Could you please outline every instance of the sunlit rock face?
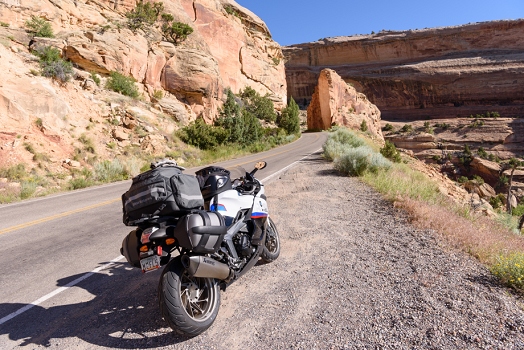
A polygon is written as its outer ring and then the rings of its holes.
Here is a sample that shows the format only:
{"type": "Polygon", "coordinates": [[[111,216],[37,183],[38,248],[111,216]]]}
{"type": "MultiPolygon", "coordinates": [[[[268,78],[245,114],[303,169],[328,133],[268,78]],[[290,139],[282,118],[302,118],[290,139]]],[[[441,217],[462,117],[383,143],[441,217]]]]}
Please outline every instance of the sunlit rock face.
{"type": "Polygon", "coordinates": [[[325,68],[332,68],[348,83],[350,83],[380,109],[384,120],[415,120],[420,119],[464,117],[494,110],[507,117],[524,116],[524,98],[522,94],[524,83],[524,20],[489,22],[453,27],[417,30],[398,32],[383,31],[377,34],[346,37],[327,38],[316,42],[288,46],[283,49],[286,58],[288,94],[300,103],[307,104],[313,94],[320,72],[325,68]]]}

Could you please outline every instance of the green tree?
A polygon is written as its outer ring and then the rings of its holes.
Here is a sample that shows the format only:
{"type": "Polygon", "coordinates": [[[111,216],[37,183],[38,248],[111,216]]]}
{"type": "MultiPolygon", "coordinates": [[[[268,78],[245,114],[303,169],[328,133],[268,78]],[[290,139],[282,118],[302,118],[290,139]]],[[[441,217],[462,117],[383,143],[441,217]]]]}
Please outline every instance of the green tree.
{"type": "Polygon", "coordinates": [[[299,134],[300,130],[299,107],[298,106],[293,98],[291,98],[288,106],[283,109],[281,114],[277,122],[280,128],[284,129],[288,134],[299,134]]]}
{"type": "Polygon", "coordinates": [[[163,14],[162,17],[164,20],[164,23],[162,25],[162,32],[166,40],[175,44],[179,43],[185,40],[193,32],[193,28],[187,24],[179,22],[171,22],[164,19],[169,18],[174,18],[168,14],[163,14]]]}
{"type": "Polygon", "coordinates": [[[277,115],[275,111],[273,102],[266,96],[262,96],[248,85],[240,95],[245,105],[245,109],[246,109],[257,118],[269,122],[275,122],[277,118],[277,115]]]}
{"type": "Polygon", "coordinates": [[[42,37],[53,38],[54,36],[52,28],[50,22],[42,18],[32,15],[30,20],[26,21],[25,25],[30,33],[35,37],[42,37]]]}
{"type": "Polygon", "coordinates": [[[162,2],[148,2],[144,3],[144,1],[140,0],[134,9],[126,13],[125,15],[127,19],[127,26],[134,32],[140,29],[143,29],[147,26],[152,26],[157,20],[160,14],[163,10],[164,6],[162,2]]]}

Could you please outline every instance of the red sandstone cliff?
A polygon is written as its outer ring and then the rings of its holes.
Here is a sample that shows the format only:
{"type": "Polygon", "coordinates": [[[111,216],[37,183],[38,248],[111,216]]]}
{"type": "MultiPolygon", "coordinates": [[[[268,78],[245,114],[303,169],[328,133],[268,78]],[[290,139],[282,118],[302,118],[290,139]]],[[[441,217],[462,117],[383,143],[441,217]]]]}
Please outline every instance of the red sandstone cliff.
{"type": "Polygon", "coordinates": [[[134,8],[135,0],[0,0],[0,68],[2,75],[0,82],[0,166],[9,166],[20,162],[29,163],[33,155],[25,150],[23,144],[31,143],[37,152],[50,152],[54,163],[71,156],[75,148],[82,147],[77,140],[82,133],[90,134],[101,144],[97,146],[97,155],[103,158],[115,152],[105,147],[106,144],[124,147],[132,146],[158,153],[165,152],[164,137],[177,128],[176,121],[186,123],[200,116],[209,121],[217,116],[217,110],[225,99],[224,90],[229,87],[235,93],[249,85],[263,95],[269,95],[279,108],[286,104],[286,90],[285,71],[280,46],[272,40],[269,30],[261,19],[232,0],[163,0],[164,12],[172,14],[176,20],[190,25],[195,30],[185,41],[177,45],[163,40],[158,26],[134,33],[127,28],[125,13],[134,8]],[[74,63],[77,77],[64,85],[56,84],[52,80],[32,74],[39,70],[38,59],[29,52],[37,45],[49,45],[60,49],[64,58],[74,63]],[[141,101],[130,101],[103,88],[105,80],[111,70],[135,78],[141,94],[141,101]],[[33,42],[26,31],[25,22],[33,15],[48,20],[52,26],[56,39],[36,38],[33,42]],[[91,73],[98,73],[103,83],[98,87],[91,78],[91,73]],[[149,135],[130,133],[137,125],[143,130],[150,130],[149,135]],[[153,94],[163,91],[163,99],[154,99],[153,94]]]}
{"type": "Polygon", "coordinates": [[[283,49],[286,60],[288,94],[300,103],[308,102],[313,94],[320,71],[325,68],[332,68],[347,82],[353,84],[358,91],[363,93],[380,109],[384,120],[413,120],[427,118],[446,118],[495,111],[506,117],[524,116],[524,20],[489,22],[452,27],[396,32],[386,31],[372,35],[330,38],[315,42],[289,46],[283,49]]]}
{"type": "Polygon", "coordinates": [[[307,111],[307,121],[308,129],[313,130],[327,130],[333,125],[342,125],[357,130],[361,129],[362,122],[365,122],[367,131],[376,139],[383,141],[380,120],[380,112],[377,107],[369,102],[364,94],[359,93],[351,86],[344,82],[336,72],[330,69],[323,69],[318,79],[318,83],[307,111]]]}

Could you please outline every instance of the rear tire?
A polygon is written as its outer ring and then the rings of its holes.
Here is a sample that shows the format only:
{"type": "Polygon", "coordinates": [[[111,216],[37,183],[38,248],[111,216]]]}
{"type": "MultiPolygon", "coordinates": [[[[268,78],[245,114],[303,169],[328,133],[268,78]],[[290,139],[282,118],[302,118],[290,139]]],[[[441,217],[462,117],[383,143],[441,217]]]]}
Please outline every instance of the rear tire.
{"type": "Polygon", "coordinates": [[[266,234],[266,240],[261,255],[261,259],[266,263],[272,262],[278,258],[280,253],[280,241],[278,231],[273,221],[269,217],[268,222],[268,226],[266,234]]]}
{"type": "Polygon", "coordinates": [[[172,329],[178,333],[186,336],[193,337],[202,333],[212,325],[218,313],[220,305],[220,291],[219,286],[216,280],[212,278],[190,277],[182,265],[180,257],[175,257],[164,269],[159,284],[159,299],[160,309],[163,317],[172,329]]]}

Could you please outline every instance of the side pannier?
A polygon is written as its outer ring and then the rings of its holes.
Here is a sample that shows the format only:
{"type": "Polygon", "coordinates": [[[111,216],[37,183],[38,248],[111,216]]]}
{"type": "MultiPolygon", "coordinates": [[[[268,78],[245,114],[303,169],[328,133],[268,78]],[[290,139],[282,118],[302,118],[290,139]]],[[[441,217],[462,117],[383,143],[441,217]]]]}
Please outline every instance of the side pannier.
{"type": "Polygon", "coordinates": [[[196,210],[180,219],[174,229],[173,234],[180,246],[184,248],[190,249],[197,253],[214,253],[219,249],[224,237],[227,232],[223,216],[217,212],[213,212],[200,210],[196,210]]]}
{"type": "Polygon", "coordinates": [[[123,217],[124,224],[128,226],[133,226],[145,221],[167,216],[173,216],[180,217],[192,210],[201,208],[204,204],[198,181],[196,177],[182,173],[183,168],[177,166],[175,162],[165,161],[150,165],[152,169],[140,174],[133,178],[131,188],[122,195],[123,217]]]}

